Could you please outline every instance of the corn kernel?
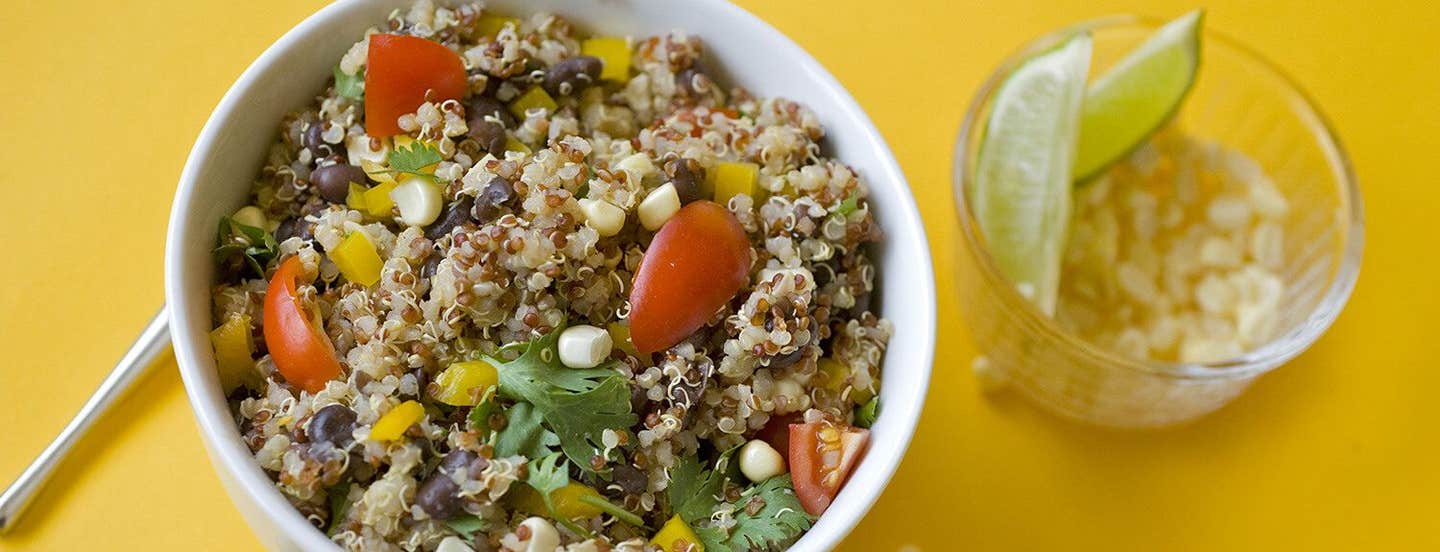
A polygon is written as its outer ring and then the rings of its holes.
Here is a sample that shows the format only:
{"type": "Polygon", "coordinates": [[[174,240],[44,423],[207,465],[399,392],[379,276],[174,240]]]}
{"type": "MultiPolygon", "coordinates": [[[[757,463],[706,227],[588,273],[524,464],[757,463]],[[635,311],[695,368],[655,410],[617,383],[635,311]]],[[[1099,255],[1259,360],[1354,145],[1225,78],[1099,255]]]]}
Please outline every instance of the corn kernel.
{"type": "Polygon", "coordinates": [[[625,211],[606,201],[586,198],[579,201],[582,212],[585,216],[587,224],[596,230],[601,237],[607,237],[617,235],[623,227],[625,220],[625,211]]]}
{"type": "Polygon", "coordinates": [[[628,80],[630,65],[630,48],[627,39],[622,37],[604,37],[584,40],[581,45],[581,54],[601,59],[602,65],[601,79],[622,82],[628,80]]]}

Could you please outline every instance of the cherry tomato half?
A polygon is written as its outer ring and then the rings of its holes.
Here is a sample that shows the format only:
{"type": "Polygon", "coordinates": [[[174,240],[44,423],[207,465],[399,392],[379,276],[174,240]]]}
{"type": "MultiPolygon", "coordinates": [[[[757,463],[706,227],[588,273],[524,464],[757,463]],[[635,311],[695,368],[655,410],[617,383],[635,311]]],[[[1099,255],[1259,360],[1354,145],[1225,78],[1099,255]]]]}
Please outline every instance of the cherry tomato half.
{"type": "Polygon", "coordinates": [[[630,321],[631,341],[640,353],[648,354],[669,348],[700,328],[748,282],[752,253],[744,229],[726,208],[709,201],[694,201],[677,212],[655,235],[637,272],[630,298],[631,306],[630,321]]]}
{"type": "Polygon", "coordinates": [[[814,516],[819,516],[826,510],[847,479],[862,453],[868,441],[869,430],[823,422],[790,425],[790,444],[789,465],[796,494],[806,512],[814,516]]]}
{"type": "Polygon", "coordinates": [[[340,367],[332,344],[306,309],[302,307],[296,293],[296,281],[302,270],[300,258],[293,256],[281,263],[268,285],[264,305],[263,333],[268,350],[279,372],[292,384],[313,394],[324,388],[326,383],[340,374],[340,367]]]}
{"type": "Polygon", "coordinates": [[[375,34],[370,37],[365,74],[365,126],[368,136],[385,137],[401,133],[398,123],[399,116],[413,112],[425,102],[427,91],[431,92],[434,101],[462,98],[468,88],[464,63],[456,53],[438,42],[407,35],[375,34]]]}

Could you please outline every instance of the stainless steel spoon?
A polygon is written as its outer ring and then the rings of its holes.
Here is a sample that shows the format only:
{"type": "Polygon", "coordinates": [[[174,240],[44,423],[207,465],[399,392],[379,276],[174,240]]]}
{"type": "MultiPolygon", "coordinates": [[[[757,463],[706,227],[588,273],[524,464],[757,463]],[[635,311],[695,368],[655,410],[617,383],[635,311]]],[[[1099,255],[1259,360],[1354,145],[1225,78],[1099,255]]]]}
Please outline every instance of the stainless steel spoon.
{"type": "Polygon", "coordinates": [[[37,495],[53,472],[76,443],[106,411],[138,381],[161,352],[170,344],[168,310],[162,307],[125,354],[76,415],[59,434],[0,496],[0,535],[14,526],[25,509],[37,495]]]}

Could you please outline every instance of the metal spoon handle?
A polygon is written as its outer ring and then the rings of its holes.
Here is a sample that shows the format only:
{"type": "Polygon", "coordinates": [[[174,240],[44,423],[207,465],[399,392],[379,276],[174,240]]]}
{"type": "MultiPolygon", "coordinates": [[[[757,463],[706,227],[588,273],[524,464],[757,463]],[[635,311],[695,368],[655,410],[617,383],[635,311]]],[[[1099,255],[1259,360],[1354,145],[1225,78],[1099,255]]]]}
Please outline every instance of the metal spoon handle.
{"type": "Polygon", "coordinates": [[[90,428],[139,378],[169,344],[169,325],[167,309],[163,307],[75,416],[59,434],[0,496],[0,535],[13,527],[20,516],[73,446],[90,428]]]}

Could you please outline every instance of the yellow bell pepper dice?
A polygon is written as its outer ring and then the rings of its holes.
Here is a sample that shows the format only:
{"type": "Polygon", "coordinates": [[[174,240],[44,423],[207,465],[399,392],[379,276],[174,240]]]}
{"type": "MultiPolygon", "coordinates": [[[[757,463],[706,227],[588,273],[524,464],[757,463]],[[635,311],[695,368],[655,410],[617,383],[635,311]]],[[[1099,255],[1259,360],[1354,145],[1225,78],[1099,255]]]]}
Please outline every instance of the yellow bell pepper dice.
{"type": "Polygon", "coordinates": [[[364,192],[364,199],[365,211],[367,215],[378,218],[390,216],[395,204],[389,193],[399,185],[393,179],[380,183],[364,192]]]}
{"type": "Polygon", "coordinates": [[[477,36],[495,37],[505,26],[510,26],[518,31],[520,22],[518,18],[501,16],[493,14],[482,14],[478,19],[475,25],[475,32],[477,36]]]}
{"type": "Polygon", "coordinates": [[[209,333],[217,364],[217,370],[222,389],[227,394],[244,383],[254,371],[254,361],[251,356],[253,348],[253,341],[250,325],[250,316],[241,314],[232,317],[209,333]]]}
{"type": "Polygon", "coordinates": [[[722,162],[707,174],[707,179],[712,187],[714,200],[723,206],[732,198],[743,193],[753,198],[757,203],[764,199],[764,191],[758,185],[759,166],[755,164],[746,162],[722,162]]]}
{"type": "Polygon", "coordinates": [[[869,401],[874,395],[873,391],[852,386],[851,368],[842,362],[832,358],[827,357],[819,360],[817,364],[818,376],[822,379],[819,385],[839,395],[844,392],[847,387],[851,388],[849,400],[856,404],[863,404],[869,401]]]}
{"type": "Polygon", "coordinates": [[[549,516],[548,508],[539,492],[528,485],[516,485],[512,484],[504,497],[504,503],[514,510],[534,515],[549,516]]]}
{"type": "Polygon", "coordinates": [[[368,212],[365,202],[365,193],[369,190],[363,185],[352,182],[349,184],[346,202],[347,207],[351,209],[364,212],[368,212]]]}
{"type": "Polygon", "coordinates": [[[563,519],[585,519],[592,518],[601,514],[602,510],[581,500],[582,497],[589,496],[600,498],[598,491],[583,484],[572,482],[550,493],[551,503],[557,516],[563,519]]]}
{"type": "Polygon", "coordinates": [[[475,360],[451,364],[434,379],[438,389],[433,393],[434,398],[440,402],[454,406],[473,406],[479,403],[488,389],[498,384],[498,373],[495,367],[486,360],[475,360]]]}
{"type": "Polygon", "coordinates": [[[607,325],[607,330],[615,347],[634,357],[640,358],[642,357],[631,340],[631,333],[628,325],[617,322],[612,322],[607,325]]]}
{"type": "Polygon", "coordinates": [[[532,153],[532,150],[522,142],[512,136],[507,136],[506,142],[504,146],[505,151],[513,151],[527,154],[532,153]]]}
{"type": "Polygon", "coordinates": [[[509,104],[509,110],[518,119],[525,120],[527,111],[534,108],[542,108],[548,113],[553,113],[558,109],[558,105],[550,95],[540,86],[533,86],[509,104]]]}
{"type": "Polygon", "coordinates": [[[631,53],[628,40],[623,37],[601,37],[584,40],[581,45],[581,54],[598,58],[602,61],[601,79],[606,80],[623,82],[629,79],[631,53]]]}
{"type": "Polygon", "coordinates": [[[371,428],[369,439],[376,441],[393,441],[400,438],[411,426],[423,419],[425,414],[423,406],[418,402],[411,400],[398,405],[379,418],[371,428]]]}
{"type": "Polygon", "coordinates": [[[675,515],[667,521],[652,539],[650,543],[659,547],[666,552],[704,552],[704,546],[700,542],[693,530],[681,519],[679,515],[675,515]]]}
{"type": "Polygon", "coordinates": [[[365,233],[360,231],[354,231],[345,237],[328,255],[347,280],[369,287],[375,284],[380,278],[383,262],[373,244],[365,233]]]}

